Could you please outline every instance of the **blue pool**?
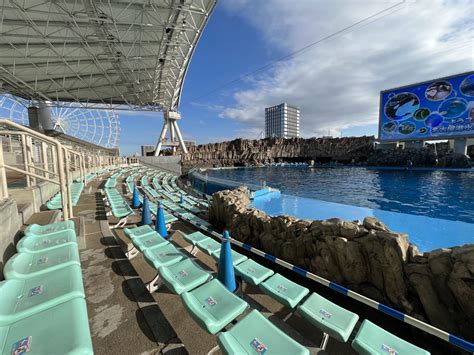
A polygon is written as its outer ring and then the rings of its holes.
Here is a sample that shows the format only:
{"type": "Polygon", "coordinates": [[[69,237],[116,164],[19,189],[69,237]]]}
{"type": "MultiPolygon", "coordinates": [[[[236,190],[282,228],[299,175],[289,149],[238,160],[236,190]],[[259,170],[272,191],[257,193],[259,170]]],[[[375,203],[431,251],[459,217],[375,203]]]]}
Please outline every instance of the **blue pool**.
{"type": "Polygon", "coordinates": [[[409,234],[411,241],[424,251],[441,247],[447,247],[474,242],[474,172],[419,171],[385,170],[354,167],[335,168],[331,169],[325,168],[266,167],[258,168],[207,170],[208,176],[253,184],[260,184],[263,178],[267,185],[279,189],[282,194],[256,199],[253,206],[273,215],[291,215],[306,219],[321,219],[335,217],[351,220],[362,219],[368,215],[374,216],[384,221],[391,229],[409,234]]]}

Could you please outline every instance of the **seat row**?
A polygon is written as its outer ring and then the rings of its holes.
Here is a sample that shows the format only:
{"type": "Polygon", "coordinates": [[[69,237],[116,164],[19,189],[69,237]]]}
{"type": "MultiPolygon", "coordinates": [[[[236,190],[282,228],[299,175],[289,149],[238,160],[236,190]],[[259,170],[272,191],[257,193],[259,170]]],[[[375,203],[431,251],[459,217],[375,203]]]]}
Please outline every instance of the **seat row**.
{"type": "Polygon", "coordinates": [[[107,180],[105,184],[105,188],[115,188],[117,184],[117,178],[123,173],[120,171],[111,175],[107,180]]]}
{"type": "MultiPolygon", "coordinates": [[[[80,182],[73,182],[71,185],[71,194],[72,206],[76,206],[79,200],[84,187],[84,183],[80,182]]],[[[50,210],[54,210],[63,208],[62,207],[62,196],[61,192],[57,192],[46,204],[46,207],[50,210]]]]}
{"type": "Polygon", "coordinates": [[[110,207],[110,211],[106,215],[112,215],[119,220],[113,228],[125,226],[128,220],[128,217],[134,213],[133,209],[129,206],[127,202],[116,188],[106,188],[104,190],[106,197],[106,203],[110,207]]]}
{"type": "Polygon", "coordinates": [[[25,235],[17,244],[17,253],[5,264],[3,272],[6,280],[0,283],[0,345],[1,353],[22,354],[29,352],[33,354],[93,354],[80,262],[74,223],[70,220],[42,226],[33,224],[25,230],[25,235]]]}
{"type": "MultiPolygon", "coordinates": [[[[212,334],[216,334],[245,312],[249,306],[246,301],[230,292],[208,272],[200,267],[172,244],[163,238],[149,226],[143,226],[132,229],[124,229],[125,233],[136,247],[142,252],[147,263],[157,271],[157,275],[147,286],[151,292],[156,291],[160,280],[173,292],[180,295],[185,307],[195,321],[204,329],[212,334]]],[[[245,281],[258,286],[266,294],[291,309],[297,308],[299,314],[324,332],[322,347],[326,347],[327,339],[331,336],[340,341],[346,342],[351,334],[358,320],[357,315],[340,307],[314,292],[307,298],[309,290],[280,275],[239,253],[232,251],[233,262],[236,272],[245,281]]],[[[256,346],[264,346],[267,350],[284,349],[284,353],[309,354],[309,350],[297,343],[265,318],[255,309],[229,330],[218,335],[218,343],[225,353],[249,353],[256,350],[256,346]]],[[[394,336],[366,320],[363,324],[353,342],[353,348],[362,353],[371,353],[381,341],[370,335],[375,334],[383,339],[384,345],[387,349],[410,350],[410,354],[426,354],[428,353],[394,336]]],[[[221,243],[199,232],[183,236],[193,246],[192,255],[198,250],[212,256],[218,262],[220,255],[221,243]]]]}
{"type": "MultiPolygon", "coordinates": [[[[178,218],[174,216],[175,215],[169,213],[165,210],[163,210],[166,223],[168,230],[170,226],[174,222],[178,221],[178,218]]],[[[150,200],[149,203],[150,212],[156,217],[157,216],[158,208],[158,204],[150,200]]],[[[139,195],[139,199],[141,204],[143,204],[144,198],[142,195],[139,195]]]]}

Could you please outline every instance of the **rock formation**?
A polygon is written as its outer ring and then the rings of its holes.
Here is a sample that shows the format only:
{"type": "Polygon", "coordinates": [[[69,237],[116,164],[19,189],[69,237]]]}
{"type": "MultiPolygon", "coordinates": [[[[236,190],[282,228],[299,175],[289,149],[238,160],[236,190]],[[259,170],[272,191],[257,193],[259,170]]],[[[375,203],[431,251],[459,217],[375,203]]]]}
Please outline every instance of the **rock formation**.
{"type": "Polygon", "coordinates": [[[209,213],[210,221],[215,225],[228,229],[233,237],[327,279],[338,283],[375,300],[382,302],[449,332],[461,335],[472,342],[474,338],[474,244],[442,249],[421,253],[414,245],[409,243],[407,235],[392,231],[382,222],[367,216],[363,222],[335,219],[310,221],[286,216],[272,217],[259,210],[249,207],[248,188],[242,187],[234,190],[226,190],[214,194],[209,213]]]}
{"type": "Polygon", "coordinates": [[[359,161],[365,161],[373,148],[375,137],[361,137],[331,138],[312,138],[308,139],[298,138],[285,139],[281,138],[270,138],[258,140],[237,139],[229,142],[215,143],[189,147],[189,153],[182,156],[183,171],[186,171],[193,167],[209,167],[253,165],[286,161],[332,160],[344,162],[359,161]]]}
{"type": "Polygon", "coordinates": [[[374,150],[375,137],[364,137],[320,138],[312,138],[308,139],[298,138],[287,139],[279,138],[270,138],[259,140],[238,139],[226,142],[208,144],[189,147],[188,154],[182,154],[182,168],[185,173],[193,168],[201,168],[231,166],[244,166],[265,164],[279,162],[307,162],[311,160],[322,162],[337,161],[343,163],[361,163],[376,166],[396,166],[407,167],[407,161],[411,160],[414,167],[450,167],[463,168],[469,166],[469,156],[451,153],[447,143],[428,144],[424,149],[404,149],[374,150]]]}

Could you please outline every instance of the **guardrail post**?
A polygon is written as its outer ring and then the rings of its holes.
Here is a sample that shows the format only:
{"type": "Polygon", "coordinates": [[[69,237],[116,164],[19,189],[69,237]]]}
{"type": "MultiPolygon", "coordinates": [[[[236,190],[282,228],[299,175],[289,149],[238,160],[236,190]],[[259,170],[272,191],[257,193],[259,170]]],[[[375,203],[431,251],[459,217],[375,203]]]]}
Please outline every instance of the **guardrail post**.
{"type": "Polygon", "coordinates": [[[6,177],[6,172],[4,164],[3,147],[3,142],[0,138],[0,200],[8,198],[8,189],[6,177]]]}
{"type": "Polygon", "coordinates": [[[63,215],[63,219],[67,221],[70,217],[69,214],[69,210],[67,192],[66,176],[64,164],[64,158],[65,160],[63,149],[60,143],[57,143],[55,147],[56,152],[57,156],[57,168],[60,184],[61,199],[63,215]]]}
{"type": "Polygon", "coordinates": [[[73,218],[72,194],[71,192],[72,184],[72,178],[70,170],[70,163],[71,155],[69,151],[65,148],[63,148],[65,151],[65,158],[66,182],[67,190],[66,188],[67,196],[66,195],[67,200],[69,209],[69,218],[73,218]]]}
{"type": "MultiPolygon", "coordinates": [[[[26,170],[31,173],[35,173],[35,170],[33,166],[33,147],[32,138],[29,136],[25,136],[26,140],[26,161],[28,165],[28,169],[26,170]]],[[[31,181],[31,186],[37,185],[36,184],[36,178],[32,177],[30,177],[31,181]]]]}
{"type": "MultiPolygon", "coordinates": [[[[41,152],[43,165],[43,169],[49,171],[48,152],[47,153],[48,148],[46,142],[41,142],[41,152]]],[[[44,176],[46,177],[50,177],[50,175],[48,173],[44,172],[44,176]]]]}
{"type": "MultiPolygon", "coordinates": [[[[22,152],[22,156],[24,169],[27,173],[28,172],[30,171],[28,165],[27,152],[27,148],[26,135],[22,133],[19,133],[19,135],[21,140],[22,152]]],[[[26,176],[26,181],[27,187],[30,187],[31,185],[31,177],[27,175],[26,176]]]]}

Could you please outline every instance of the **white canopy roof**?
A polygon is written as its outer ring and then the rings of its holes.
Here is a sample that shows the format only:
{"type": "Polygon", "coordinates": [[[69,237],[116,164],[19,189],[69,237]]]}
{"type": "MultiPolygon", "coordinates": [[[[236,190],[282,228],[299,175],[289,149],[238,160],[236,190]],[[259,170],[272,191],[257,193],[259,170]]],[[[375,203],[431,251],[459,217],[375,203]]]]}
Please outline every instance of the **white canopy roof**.
{"type": "Polygon", "coordinates": [[[135,109],[164,110],[174,110],[178,106],[185,74],[194,50],[204,27],[217,0],[8,0],[0,2],[0,92],[6,92],[29,99],[79,103],[86,107],[99,107],[118,108],[125,106],[135,109]]]}

